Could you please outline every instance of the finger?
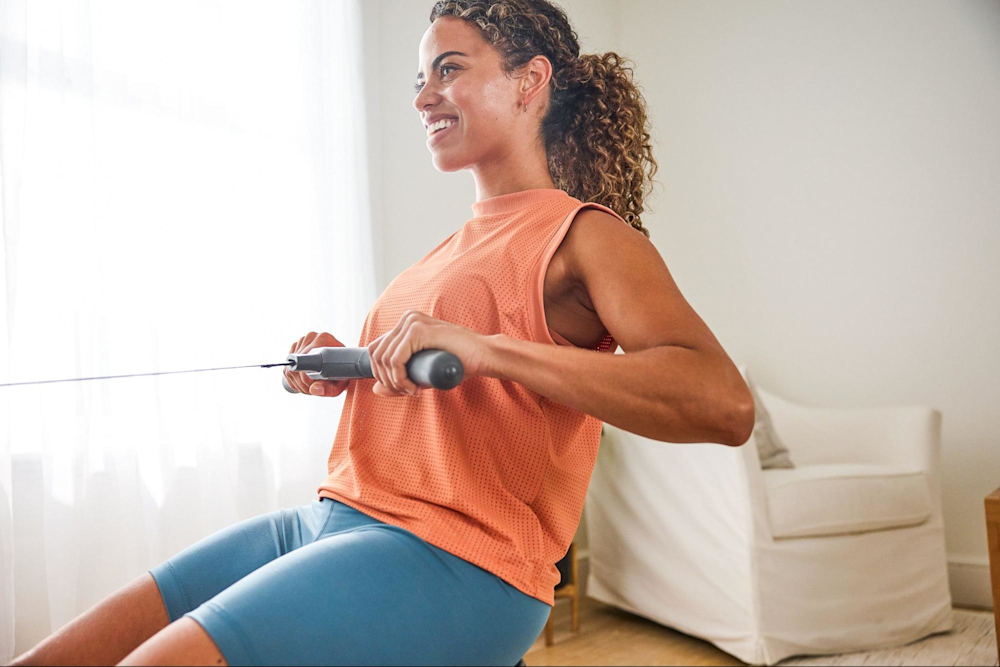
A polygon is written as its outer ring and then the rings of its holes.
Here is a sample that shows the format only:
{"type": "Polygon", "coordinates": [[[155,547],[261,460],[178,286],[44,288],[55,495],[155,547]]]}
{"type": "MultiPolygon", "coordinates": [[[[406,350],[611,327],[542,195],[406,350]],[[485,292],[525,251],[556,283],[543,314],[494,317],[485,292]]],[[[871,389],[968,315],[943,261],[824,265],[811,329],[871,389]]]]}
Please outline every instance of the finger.
{"type": "Polygon", "coordinates": [[[406,396],[398,392],[393,391],[389,389],[384,385],[380,383],[376,383],[373,387],[373,393],[385,397],[395,397],[406,396]]]}
{"type": "MultiPolygon", "coordinates": [[[[290,373],[287,366],[282,369],[282,370],[286,383],[293,389],[295,389],[290,373]]],[[[287,354],[289,355],[293,353],[297,345],[297,342],[292,344],[287,354]]]]}
{"type": "Polygon", "coordinates": [[[400,359],[405,353],[405,347],[401,348],[407,338],[405,330],[392,340],[386,348],[383,354],[384,363],[386,368],[386,374],[389,378],[391,383],[391,388],[398,393],[405,394],[409,393],[409,389],[405,386],[408,381],[405,378],[406,372],[404,366],[401,374],[405,377],[400,377],[400,359]]]}
{"type": "MultiPolygon", "coordinates": [[[[300,393],[303,391],[298,379],[298,374],[286,367],[283,370],[286,380],[291,388],[300,393]]],[[[290,355],[298,352],[302,340],[301,338],[293,344],[290,349],[288,354],[290,355]]]]}
{"type": "Polygon", "coordinates": [[[393,375],[394,380],[400,388],[402,392],[408,395],[415,395],[418,388],[416,384],[408,378],[407,372],[405,364],[412,355],[410,351],[414,346],[410,344],[410,340],[413,335],[408,333],[396,347],[389,357],[390,361],[390,371],[393,375]]]}
{"type": "Polygon", "coordinates": [[[297,372],[291,371],[286,368],[284,372],[286,380],[291,388],[300,393],[302,393],[303,389],[299,380],[297,372]]]}
{"type": "Polygon", "coordinates": [[[305,336],[303,336],[303,341],[302,352],[307,352],[315,347],[314,342],[319,336],[319,334],[315,332],[310,332],[305,336]]]}
{"type": "Polygon", "coordinates": [[[389,397],[396,397],[400,395],[396,392],[394,392],[385,385],[380,382],[376,382],[372,388],[372,392],[380,396],[389,397]]]}
{"type": "MultiPolygon", "coordinates": [[[[321,346],[315,343],[321,334],[311,331],[303,337],[304,344],[301,348],[300,353],[308,353],[321,346]]],[[[311,394],[311,385],[316,382],[304,372],[300,372],[299,375],[303,388],[302,393],[311,394]]]]}
{"type": "Polygon", "coordinates": [[[347,378],[343,380],[335,381],[324,381],[325,392],[323,395],[327,397],[334,397],[338,396],[348,388],[350,382],[347,378]]]}
{"type": "Polygon", "coordinates": [[[297,371],[292,373],[295,378],[295,388],[301,393],[309,393],[309,384],[311,381],[306,375],[304,371],[297,371]]]}
{"type": "Polygon", "coordinates": [[[330,397],[335,397],[339,395],[349,387],[350,379],[344,379],[342,380],[322,380],[314,381],[309,388],[311,393],[315,393],[319,390],[313,388],[318,386],[324,390],[321,396],[330,397]]]}
{"type": "Polygon", "coordinates": [[[400,319],[394,329],[397,335],[393,337],[389,345],[384,352],[384,359],[393,389],[405,395],[410,395],[416,390],[416,385],[408,378],[405,365],[412,353],[415,332],[414,328],[418,323],[422,314],[414,310],[407,310],[400,319]]]}
{"type": "Polygon", "coordinates": [[[379,360],[379,351],[380,347],[384,341],[384,335],[370,342],[368,346],[370,359],[370,363],[373,375],[376,380],[376,384],[372,386],[372,391],[376,393],[376,386],[381,384],[383,388],[387,386],[383,373],[383,369],[379,360]]]}
{"type": "Polygon", "coordinates": [[[308,393],[319,396],[334,397],[339,395],[347,386],[348,380],[333,381],[323,380],[316,380],[311,382],[308,388],[308,393]]]}
{"type": "MultiPolygon", "coordinates": [[[[310,394],[310,386],[314,381],[306,375],[306,371],[293,371],[292,374],[295,378],[293,386],[301,393],[310,394]]],[[[301,354],[305,354],[312,350],[314,341],[321,335],[314,331],[310,331],[298,340],[296,353],[301,354]]]]}
{"type": "Polygon", "coordinates": [[[369,366],[372,372],[372,377],[376,380],[372,387],[374,393],[374,385],[379,383],[377,363],[375,359],[375,352],[378,342],[377,338],[366,345],[369,355],[369,366]]]}
{"type": "MultiPolygon", "coordinates": [[[[289,386],[301,394],[305,390],[298,378],[299,373],[291,370],[286,366],[283,370],[284,375],[289,386]]],[[[289,352],[289,354],[297,353],[302,339],[298,339],[300,340],[293,344],[289,352]]]]}
{"type": "Polygon", "coordinates": [[[379,360],[384,360],[384,350],[388,340],[388,335],[384,335],[372,343],[369,352],[372,359],[372,370],[377,379],[377,383],[372,387],[372,391],[380,396],[393,397],[404,395],[393,387],[392,383],[388,378],[388,371],[385,362],[379,360]]]}
{"type": "MultiPolygon", "coordinates": [[[[306,375],[304,371],[293,371],[292,374],[295,379],[295,386],[300,393],[308,393],[310,380],[306,375]]],[[[297,348],[297,354],[304,354],[308,352],[308,341],[313,331],[300,338],[297,348]]]]}
{"type": "Polygon", "coordinates": [[[377,356],[381,372],[380,376],[380,380],[387,389],[394,392],[401,393],[390,364],[391,355],[392,351],[398,343],[405,325],[405,317],[401,317],[393,328],[385,334],[384,339],[378,347],[377,356]]]}
{"type": "Polygon", "coordinates": [[[330,347],[345,347],[345,345],[329,333],[324,332],[319,334],[315,340],[315,344],[319,346],[330,347]]]}

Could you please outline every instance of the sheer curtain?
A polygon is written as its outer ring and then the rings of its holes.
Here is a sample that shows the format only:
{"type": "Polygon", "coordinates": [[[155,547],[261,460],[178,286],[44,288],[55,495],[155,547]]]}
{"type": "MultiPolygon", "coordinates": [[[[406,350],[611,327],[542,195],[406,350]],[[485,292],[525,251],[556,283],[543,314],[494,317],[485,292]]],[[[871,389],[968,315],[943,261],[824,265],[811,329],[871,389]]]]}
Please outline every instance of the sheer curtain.
{"type": "MultiPolygon", "coordinates": [[[[0,383],[282,362],[296,339],[311,331],[328,331],[346,344],[356,346],[366,312],[376,296],[364,144],[360,0],[329,2],[0,0],[0,176],[2,203],[0,383]]],[[[0,388],[0,657],[5,663],[145,571],[198,539],[244,518],[314,500],[344,400],[288,394],[281,385],[281,369],[244,369],[0,388]]]]}

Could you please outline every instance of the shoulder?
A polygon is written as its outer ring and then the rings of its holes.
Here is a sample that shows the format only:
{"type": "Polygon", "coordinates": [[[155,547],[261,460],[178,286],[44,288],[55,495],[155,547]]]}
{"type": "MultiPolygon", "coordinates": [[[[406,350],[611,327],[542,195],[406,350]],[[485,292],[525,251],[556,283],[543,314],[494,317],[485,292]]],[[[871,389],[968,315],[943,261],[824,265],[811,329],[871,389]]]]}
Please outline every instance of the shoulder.
{"type": "Polygon", "coordinates": [[[565,257],[569,274],[580,283],[586,285],[593,275],[604,273],[600,267],[612,264],[628,266],[629,258],[642,256],[649,257],[651,253],[659,257],[657,250],[645,235],[631,226],[618,216],[593,207],[584,207],[576,213],[562,244],[565,248],[565,257]]]}
{"type": "Polygon", "coordinates": [[[600,320],[624,352],[664,345],[673,345],[692,349],[719,350],[721,346],[708,327],[683,296],[658,250],[646,236],[616,216],[603,211],[583,210],[570,226],[574,239],[567,259],[600,320]]]}

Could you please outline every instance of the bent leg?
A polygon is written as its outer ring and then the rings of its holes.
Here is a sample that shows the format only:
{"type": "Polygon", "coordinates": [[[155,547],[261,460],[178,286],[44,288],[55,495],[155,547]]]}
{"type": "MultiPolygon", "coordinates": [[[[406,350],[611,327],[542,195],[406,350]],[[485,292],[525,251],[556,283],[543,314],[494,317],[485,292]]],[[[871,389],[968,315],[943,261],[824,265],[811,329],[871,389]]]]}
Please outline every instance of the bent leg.
{"type": "Polygon", "coordinates": [[[144,573],[51,635],[9,664],[14,665],[114,665],[138,646],[168,625],[168,614],[154,580],[149,573],[144,573]]]}
{"type": "Polygon", "coordinates": [[[314,501],[307,505],[275,511],[239,522],[202,539],[140,576],[93,607],[13,661],[10,665],[114,665],[180,617],[254,569],[315,538],[325,526],[331,506],[314,501]]]}
{"type": "Polygon", "coordinates": [[[247,519],[222,529],[191,545],[149,571],[157,584],[171,623],[257,569],[315,539],[325,527],[330,517],[329,503],[323,505],[317,500],[308,505],[282,509],[247,519]]]}
{"type": "Polygon", "coordinates": [[[384,665],[388,664],[469,665],[515,665],[541,633],[552,607],[518,590],[491,573],[430,544],[405,529],[382,523],[339,531],[300,548],[261,567],[184,616],[193,618],[208,632],[230,665],[384,665]]]}
{"type": "Polygon", "coordinates": [[[116,665],[187,666],[212,665],[224,666],[228,664],[212,639],[200,625],[189,617],[183,617],[162,630],[139,646],[116,665]]]}

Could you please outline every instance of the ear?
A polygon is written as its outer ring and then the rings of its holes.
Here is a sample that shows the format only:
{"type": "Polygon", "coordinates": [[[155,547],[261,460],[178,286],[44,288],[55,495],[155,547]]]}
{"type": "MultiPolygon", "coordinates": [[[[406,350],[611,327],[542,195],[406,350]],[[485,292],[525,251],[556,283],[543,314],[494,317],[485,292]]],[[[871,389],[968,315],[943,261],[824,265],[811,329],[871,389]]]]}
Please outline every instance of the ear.
{"type": "Polygon", "coordinates": [[[522,67],[523,74],[520,91],[522,99],[529,107],[534,100],[542,101],[541,94],[546,90],[551,79],[553,68],[548,58],[543,55],[537,55],[522,67]]]}

